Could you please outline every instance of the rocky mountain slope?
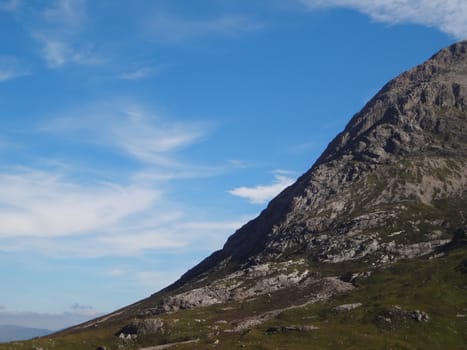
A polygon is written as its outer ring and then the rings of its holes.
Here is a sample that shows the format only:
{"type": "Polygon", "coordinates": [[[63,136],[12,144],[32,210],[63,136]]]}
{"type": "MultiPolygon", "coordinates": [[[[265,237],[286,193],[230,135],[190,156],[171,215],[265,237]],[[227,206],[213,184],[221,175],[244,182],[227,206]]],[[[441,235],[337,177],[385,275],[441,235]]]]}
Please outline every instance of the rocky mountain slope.
{"type": "Polygon", "coordinates": [[[231,264],[233,271],[240,266],[268,261],[286,260],[290,257],[302,254],[317,262],[335,262],[368,258],[377,262],[425,254],[450,238],[451,230],[465,221],[462,209],[450,213],[451,221],[445,222],[444,212],[430,213],[429,217],[424,217],[425,212],[437,207],[445,199],[465,201],[466,180],[467,124],[466,112],[467,96],[467,44],[463,42],[441,51],[424,64],[404,73],[389,83],[352,119],[343,132],[334,139],[313,167],[293,185],[278,196],[259,217],[246,225],[229,238],[223,249],[210,257],[182,277],[181,284],[231,264]]]}
{"type": "MultiPolygon", "coordinates": [[[[102,343],[106,348],[161,349],[171,345],[183,348],[219,347],[224,349],[245,347],[259,349],[302,349],[314,344],[319,348],[442,348],[461,349],[467,342],[467,219],[467,42],[460,42],[439,52],[426,62],[402,74],[390,82],[359,112],[330,144],[314,165],[291,186],[278,195],[258,217],[245,225],[229,238],[222,250],[216,252],[182,276],[179,281],[146,299],[104,317],[78,326],[37,343],[50,350],[60,343],[61,348],[95,349],[102,343]],[[424,334],[423,340],[417,340],[416,334],[424,334]]],[[[32,344],[21,344],[10,349],[24,349],[32,344]]]]}
{"type": "MultiPolygon", "coordinates": [[[[270,267],[270,262],[283,263],[304,257],[309,263],[336,263],[348,261],[363,262],[373,266],[381,266],[403,259],[426,255],[449,243],[456,231],[465,225],[467,178],[467,43],[463,42],[441,51],[424,64],[404,73],[389,83],[352,119],[343,132],[336,137],[311,169],[273,200],[260,216],[247,224],[231,236],[223,248],[189,271],[171,289],[200,283],[205,285],[200,291],[205,298],[194,297],[199,306],[252,296],[252,289],[264,293],[270,293],[271,278],[280,278],[271,289],[280,289],[309,282],[311,271],[294,270],[291,275],[281,274],[270,267]],[[237,287],[239,272],[243,281],[252,277],[257,284],[248,289],[237,287]],[[213,283],[205,284],[214,277],[218,278],[213,283]],[[229,281],[231,287],[224,287],[225,281],[229,281]],[[264,271],[262,275],[251,271],[264,271]]],[[[194,292],[186,292],[177,299],[165,304],[161,308],[192,307],[185,302],[194,292]]]]}

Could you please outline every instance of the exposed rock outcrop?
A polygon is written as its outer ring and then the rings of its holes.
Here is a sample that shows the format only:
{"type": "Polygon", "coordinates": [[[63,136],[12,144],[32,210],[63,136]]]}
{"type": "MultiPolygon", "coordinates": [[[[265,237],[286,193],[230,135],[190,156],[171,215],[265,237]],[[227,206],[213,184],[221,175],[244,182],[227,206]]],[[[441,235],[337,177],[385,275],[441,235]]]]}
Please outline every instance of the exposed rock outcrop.
{"type": "Polygon", "coordinates": [[[358,308],[362,306],[362,303],[353,303],[351,304],[343,304],[338,306],[333,309],[336,311],[350,311],[358,308]]]}
{"type": "Polygon", "coordinates": [[[140,335],[159,334],[165,334],[166,331],[164,322],[160,319],[154,318],[147,318],[145,319],[141,319],[135,320],[124,327],[119,331],[116,335],[123,339],[129,339],[127,340],[133,339],[140,335]]]}
{"type": "Polygon", "coordinates": [[[223,303],[239,301],[274,292],[280,290],[293,287],[304,287],[313,283],[317,283],[320,279],[317,274],[310,271],[306,268],[304,260],[299,260],[274,264],[268,263],[258,265],[254,265],[231,274],[224,278],[218,279],[202,287],[191,289],[185,292],[171,296],[162,300],[161,303],[154,308],[145,310],[142,316],[152,315],[156,315],[167,312],[173,312],[183,309],[189,309],[223,303]]]}
{"type": "Polygon", "coordinates": [[[395,305],[390,310],[384,311],[381,315],[377,315],[376,324],[384,328],[389,328],[394,329],[402,326],[410,322],[428,322],[430,319],[429,315],[426,312],[418,310],[410,311],[404,310],[399,306],[395,305]]]}

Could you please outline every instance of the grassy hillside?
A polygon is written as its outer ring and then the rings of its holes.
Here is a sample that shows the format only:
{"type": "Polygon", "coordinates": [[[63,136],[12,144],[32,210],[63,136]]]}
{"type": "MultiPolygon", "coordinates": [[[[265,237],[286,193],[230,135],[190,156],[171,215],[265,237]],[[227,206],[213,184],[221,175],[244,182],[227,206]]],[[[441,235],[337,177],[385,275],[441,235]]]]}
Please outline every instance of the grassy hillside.
{"type": "MultiPolygon", "coordinates": [[[[233,349],[417,349],[464,349],[467,342],[467,249],[464,245],[447,252],[444,256],[434,259],[421,258],[408,261],[402,261],[390,267],[373,272],[370,277],[356,280],[357,289],[337,296],[328,301],[287,309],[291,304],[302,305],[306,303],[307,297],[313,293],[312,286],[304,290],[288,290],[246,301],[240,304],[227,304],[182,311],[160,317],[164,323],[163,332],[155,335],[138,336],[135,340],[122,340],[115,335],[129,320],[98,326],[86,331],[48,337],[25,342],[18,342],[0,345],[0,350],[52,349],[69,350],[94,350],[102,345],[109,349],[138,349],[155,345],[200,339],[196,342],[176,345],[176,349],[203,349],[210,348],[233,349]],[[254,316],[270,320],[253,327],[235,332],[229,331],[244,324],[245,320],[254,316]],[[348,311],[336,309],[339,305],[361,303],[360,307],[348,311]],[[417,315],[426,315],[429,320],[417,320],[417,315]]],[[[348,271],[352,271],[352,266],[347,266],[348,271]]]]}

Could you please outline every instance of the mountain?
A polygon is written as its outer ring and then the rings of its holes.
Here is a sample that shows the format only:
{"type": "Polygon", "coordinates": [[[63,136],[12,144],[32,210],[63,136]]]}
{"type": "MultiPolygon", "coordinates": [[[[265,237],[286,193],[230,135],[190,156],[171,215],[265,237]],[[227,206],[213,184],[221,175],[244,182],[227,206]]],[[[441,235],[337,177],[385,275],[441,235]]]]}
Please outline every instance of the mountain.
{"type": "Polygon", "coordinates": [[[8,342],[20,340],[25,340],[43,336],[47,335],[52,333],[52,331],[44,329],[40,329],[23,327],[10,325],[0,325],[0,342],[8,342]]]}
{"type": "MultiPolygon", "coordinates": [[[[236,348],[266,349],[465,349],[467,340],[467,40],[443,49],[424,63],[402,74],[387,84],[350,121],[346,127],[329,145],[313,166],[293,184],[277,196],[257,218],[247,223],[230,237],[222,248],[191,269],[172,285],[146,299],[105,316],[69,329],[36,343],[49,349],[95,349],[161,349],[176,345],[179,349],[236,348]]],[[[29,349],[31,343],[24,343],[10,349],[29,349]]]]}

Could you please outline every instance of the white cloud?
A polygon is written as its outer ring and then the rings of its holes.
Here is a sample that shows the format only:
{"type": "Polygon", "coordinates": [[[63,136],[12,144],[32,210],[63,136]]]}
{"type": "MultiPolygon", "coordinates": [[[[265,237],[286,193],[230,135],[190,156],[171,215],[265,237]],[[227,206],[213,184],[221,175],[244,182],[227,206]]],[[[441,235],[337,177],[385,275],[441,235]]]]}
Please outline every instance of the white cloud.
{"type": "Polygon", "coordinates": [[[206,36],[234,36],[248,32],[256,31],[264,27],[263,24],[245,16],[235,15],[228,15],[211,19],[189,19],[177,17],[166,13],[160,13],[150,19],[148,26],[150,33],[155,39],[164,42],[180,42],[189,39],[206,36]]]}
{"type": "Polygon", "coordinates": [[[104,146],[116,148],[142,163],[160,166],[171,169],[184,170],[184,165],[176,161],[172,155],[179,150],[189,146],[205,137],[210,128],[207,123],[195,122],[169,122],[164,118],[148,110],[140,105],[115,103],[111,104],[106,103],[92,105],[69,113],[64,116],[57,118],[42,126],[43,131],[62,135],[67,134],[78,134],[86,142],[101,142],[104,146]]]}
{"type": "Polygon", "coordinates": [[[147,78],[160,73],[162,69],[162,67],[143,66],[133,70],[124,72],[119,75],[119,79],[126,80],[139,80],[147,78]]]}
{"type": "Polygon", "coordinates": [[[10,80],[18,77],[23,76],[28,74],[27,70],[23,68],[17,58],[10,56],[0,56],[0,82],[10,80]]]}
{"type": "Polygon", "coordinates": [[[71,182],[56,174],[32,170],[7,173],[0,173],[0,191],[2,195],[0,199],[0,237],[30,236],[35,237],[51,237],[86,233],[98,231],[104,231],[110,226],[120,223],[129,216],[144,211],[151,207],[161,194],[156,190],[136,185],[123,186],[116,184],[105,183],[88,185],[71,182]]]}
{"type": "Polygon", "coordinates": [[[12,167],[0,169],[0,251],[17,253],[27,252],[60,258],[65,257],[89,257],[138,256],[149,251],[179,251],[208,250],[220,248],[227,237],[242,225],[248,218],[242,217],[229,220],[221,219],[202,219],[194,212],[198,210],[170,198],[170,181],[175,179],[214,176],[228,170],[232,166],[215,167],[192,165],[178,160],[178,151],[193,144],[206,135],[206,124],[193,122],[183,123],[163,118],[140,106],[124,103],[96,104],[72,111],[47,123],[42,121],[35,131],[45,134],[59,144],[64,139],[68,144],[85,143],[86,147],[99,149],[99,152],[120,152],[119,157],[124,156],[140,162],[138,166],[114,175],[96,165],[92,165],[93,179],[83,181],[82,165],[41,160],[41,167],[18,168],[12,167]]]}
{"type": "Polygon", "coordinates": [[[52,5],[41,12],[39,16],[33,16],[34,20],[33,25],[27,24],[33,38],[42,45],[41,53],[49,68],[58,68],[67,64],[90,65],[99,65],[107,62],[107,59],[97,52],[95,45],[87,40],[82,36],[86,23],[87,14],[86,11],[86,0],[55,0],[52,5]]]}
{"type": "Polygon", "coordinates": [[[343,7],[357,10],[368,15],[375,20],[387,23],[412,23],[435,27],[444,32],[461,39],[467,39],[467,2],[463,0],[361,0],[298,0],[304,5],[311,9],[331,7],[343,7]]]}
{"type": "Polygon", "coordinates": [[[167,158],[162,160],[159,165],[166,165],[170,167],[167,169],[147,169],[133,174],[134,181],[151,182],[165,182],[178,179],[208,178],[224,174],[232,169],[232,166],[211,166],[195,165],[180,163],[175,160],[171,160],[167,158]]]}
{"type": "Polygon", "coordinates": [[[43,44],[42,52],[45,59],[49,67],[54,68],[64,65],[72,54],[71,50],[66,44],[61,41],[51,39],[44,35],[36,35],[36,38],[40,40],[43,44]]]}
{"type": "Polygon", "coordinates": [[[203,136],[204,132],[201,128],[195,125],[183,124],[165,124],[161,121],[156,125],[151,125],[148,118],[145,113],[137,110],[127,111],[127,121],[124,127],[116,126],[112,131],[115,139],[126,152],[145,162],[159,164],[167,163],[167,160],[161,155],[192,144],[203,136]]]}
{"type": "Polygon", "coordinates": [[[229,193],[235,196],[248,199],[250,203],[257,204],[261,204],[265,203],[273,198],[278,194],[284,189],[292,184],[295,180],[287,175],[291,173],[287,172],[281,171],[275,171],[275,180],[273,184],[267,185],[260,185],[252,187],[240,187],[230,190],[229,193]]]}
{"type": "Polygon", "coordinates": [[[57,68],[69,63],[87,65],[95,65],[102,64],[106,62],[104,58],[95,53],[93,48],[89,45],[79,48],[72,47],[66,39],[59,39],[43,34],[35,34],[34,37],[43,44],[42,50],[42,54],[49,68],[57,68]]]}
{"type": "MultiPolygon", "coordinates": [[[[0,251],[9,252],[32,252],[50,257],[63,258],[77,257],[82,258],[137,256],[149,251],[163,251],[212,250],[219,249],[225,241],[227,237],[246,222],[247,218],[241,217],[236,220],[212,221],[192,221],[188,213],[178,217],[173,215],[171,220],[166,220],[166,216],[170,217],[171,213],[157,207],[146,210],[145,214],[158,213],[150,220],[144,219],[124,220],[113,226],[108,227],[105,231],[101,231],[89,234],[57,237],[53,236],[12,237],[0,238],[2,243],[0,251]]],[[[120,276],[124,271],[116,269],[108,273],[114,276],[120,276]]]]}

